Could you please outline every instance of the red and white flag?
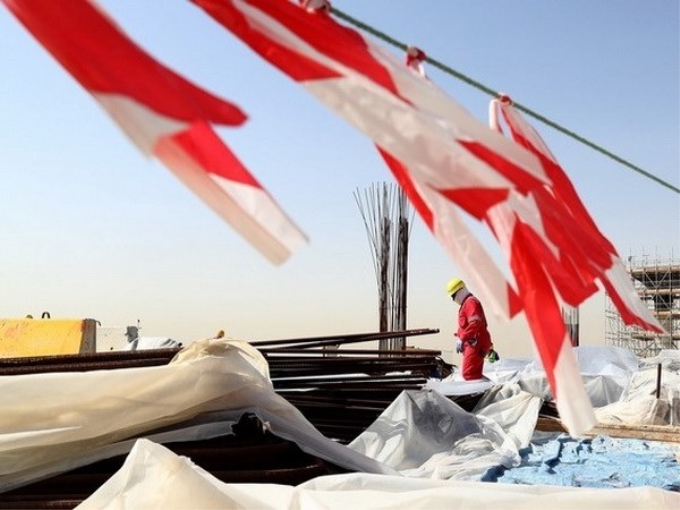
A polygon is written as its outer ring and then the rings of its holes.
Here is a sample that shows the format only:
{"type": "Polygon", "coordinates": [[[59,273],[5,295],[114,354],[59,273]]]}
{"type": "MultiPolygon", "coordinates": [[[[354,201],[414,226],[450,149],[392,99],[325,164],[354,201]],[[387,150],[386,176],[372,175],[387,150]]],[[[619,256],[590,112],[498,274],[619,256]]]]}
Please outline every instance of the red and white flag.
{"type": "Polygon", "coordinates": [[[554,198],[553,207],[562,207],[562,213],[557,220],[562,221],[566,218],[570,220],[569,224],[578,225],[578,230],[564,229],[563,225],[556,225],[554,230],[578,236],[571,241],[581,249],[580,266],[597,280],[597,284],[605,289],[619,312],[625,324],[637,326],[643,329],[659,333],[665,331],[646,305],[640,300],[629,275],[615,248],[599,230],[583,204],[569,179],[541,137],[513,106],[511,100],[504,95],[501,99],[493,100],[490,105],[490,123],[493,129],[502,130],[496,113],[500,110],[514,140],[538,156],[545,171],[553,183],[552,187],[545,191],[554,198]]]}
{"type": "Polygon", "coordinates": [[[239,126],[245,122],[246,116],[239,108],[201,89],[158,62],[137,46],[96,6],[86,0],[1,0],[6,6],[38,41],[103,107],[142,152],[157,157],[186,185],[268,259],[275,264],[283,263],[293,252],[307,241],[306,237],[286,215],[272,197],[212,130],[210,125],[239,126]]]}
{"type": "MultiPolygon", "coordinates": [[[[536,157],[470,115],[427,81],[389,54],[361,37],[359,33],[338,24],[324,12],[310,12],[290,2],[271,2],[264,0],[192,0],[266,59],[304,87],[343,118],[363,132],[382,150],[407,167],[414,182],[423,183],[421,191],[438,196],[431,204],[435,229],[441,230],[441,238],[449,237],[451,249],[456,250],[459,245],[451,236],[460,234],[443,225],[460,223],[456,216],[447,214],[455,204],[474,218],[481,220],[486,210],[505,199],[509,188],[516,186],[524,190],[530,189],[544,176],[536,157]],[[494,167],[478,157],[474,150],[485,151],[492,159],[496,154],[499,163],[494,167]],[[447,104],[450,111],[439,113],[441,104],[447,104]]],[[[500,280],[480,277],[476,293],[498,313],[511,317],[518,311],[511,289],[500,280]]],[[[476,272],[465,276],[474,281],[476,272]]],[[[489,275],[498,273],[489,265],[489,275]]]]}
{"type": "Polygon", "coordinates": [[[606,288],[626,323],[635,324],[652,331],[663,331],[660,325],[636,294],[630,279],[613,246],[599,231],[569,180],[539,135],[512,106],[508,98],[493,100],[490,106],[490,126],[502,132],[497,114],[500,109],[515,142],[537,155],[552,185],[545,185],[532,190],[527,197],[516,197],[493,209],[486,218],[497,237],[503,237],[510,244],[509,260],[523,299],[524,309],[538,348],[563,421],[574,424],[583,430],[594,420],[592,409],[579,403],[588,399],[582,384],[575,384],[579,373],[561,313],[562,301],[577,306],[597,283],[606,288]],[[530,199],[536,206],[536,212],[528,213],[518,203],[530,199]],[[561,394],[567,395],[576,402],[567,405],[560,401],[561,394]],[[539,216],[540,224],[532,226],[524,219],[539,216]],[[579,294],[579,287],[586,292],[579,294]]]}
{"type": "Polygon", "coordinates": [[[598,290],[594,283],[612,255],[592,231],[579,228],[577,211],[561,206],[553,193],[559,176],[546,171],[544,157],[480,123],[435,86],[353,30],[336,23],[325,11],[311,13],[287,1],[247,0],[192,0],[212,17],[367,136],[376,144],[393,174],[427,225],[459,267],[463,268],[483,300],[508,317],[524,309],[561,416],[569,431],[576,436],[594,425],[592,407],[584,389],[560,311],[561,301],[575,306],[598,290]],[[507,281],[460,218],[459,210],[489,226],[506,255],[516,283],[507,281]],[[593,254],[583,259],[585,249],[576,242],[583,229],[590,248],[597,247],[593,254]]]}

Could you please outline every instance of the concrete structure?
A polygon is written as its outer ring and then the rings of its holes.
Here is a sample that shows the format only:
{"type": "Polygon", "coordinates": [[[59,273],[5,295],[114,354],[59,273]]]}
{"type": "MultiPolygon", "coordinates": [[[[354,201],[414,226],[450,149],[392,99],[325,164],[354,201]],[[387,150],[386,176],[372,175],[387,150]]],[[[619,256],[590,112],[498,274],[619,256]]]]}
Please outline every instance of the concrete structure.
{"type": "Polygon", "coordinates": [[[625,347],[640,357],[651,357],[656,355],[663,349],[680,349],[680,261],[671,257],[665,260],[644,255],[640,257],[629,256],[628,261],[628,270],[639,296],[647,305],[667,332],[663,334],[656,334],[644,331],[637,327],[625,326],[608,296],[606,300],[606,314],[605,335],[607,345],[625,347]]]}

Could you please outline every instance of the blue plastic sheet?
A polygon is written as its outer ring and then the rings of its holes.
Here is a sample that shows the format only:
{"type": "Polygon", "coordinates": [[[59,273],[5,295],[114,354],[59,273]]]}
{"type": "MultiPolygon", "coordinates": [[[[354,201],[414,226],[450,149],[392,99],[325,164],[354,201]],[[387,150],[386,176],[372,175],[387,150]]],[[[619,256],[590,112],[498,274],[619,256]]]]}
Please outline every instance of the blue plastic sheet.
{"type": "Polygon", "coordinates": [[[561,435],[551,440],[534,443],[522,451],[522,462],[518,467],[487,473],[487,481],[493,478],[500,483],[536,485],[553,485],[583,487],[608,488],[651,486],[680,493],[680,465],[675,455],[679,453],[667,444],[636,439],[621,439],[608,436],[598,436],[592,439],[574,439],[567,435],[561,435]]]}

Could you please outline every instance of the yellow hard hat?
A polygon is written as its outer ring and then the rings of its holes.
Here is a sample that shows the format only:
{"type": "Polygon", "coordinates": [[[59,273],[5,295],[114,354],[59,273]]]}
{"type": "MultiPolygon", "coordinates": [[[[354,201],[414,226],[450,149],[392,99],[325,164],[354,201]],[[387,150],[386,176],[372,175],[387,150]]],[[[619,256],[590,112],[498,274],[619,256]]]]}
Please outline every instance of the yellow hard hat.
{"type": "Polygon", "coordinates": [[[447,283],[446,287],[446,291],[449,296],[453,296],[458,291],[465,287],[465,284],[463,280],[457,277],[452,279],[447,283]]]}

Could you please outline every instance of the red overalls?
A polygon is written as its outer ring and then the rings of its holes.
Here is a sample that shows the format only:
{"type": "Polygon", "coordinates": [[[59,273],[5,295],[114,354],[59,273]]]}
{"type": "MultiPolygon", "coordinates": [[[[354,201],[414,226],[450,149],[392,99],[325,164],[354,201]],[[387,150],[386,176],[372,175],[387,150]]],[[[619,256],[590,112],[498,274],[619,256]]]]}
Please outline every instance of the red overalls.
{"type": "Polygon", "coordinates": [[[485,357],[492,347],[491,336],[487,329],[487,323],[482,305],[477,298],[470,294],[463,301],[459,309],[457,337],[463,341],[462,375],[465,380],[481,379],[483,375],[483,368],[485,357]]]}

